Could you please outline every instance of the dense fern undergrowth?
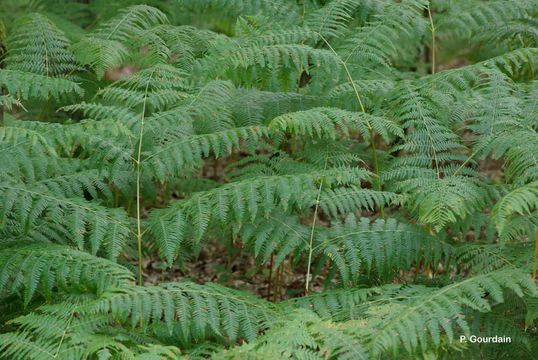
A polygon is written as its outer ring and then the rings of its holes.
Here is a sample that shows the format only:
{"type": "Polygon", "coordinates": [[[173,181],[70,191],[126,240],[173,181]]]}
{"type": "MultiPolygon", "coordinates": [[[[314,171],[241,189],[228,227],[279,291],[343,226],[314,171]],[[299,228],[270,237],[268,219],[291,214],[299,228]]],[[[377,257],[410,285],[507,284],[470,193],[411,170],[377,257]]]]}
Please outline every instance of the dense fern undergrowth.
{"type": "Polygon", "coordinates": [[[538,3],[534,0],[190,0],[132,1],[2,0],[0,4],[0,359],[532,359],[538,349],[538,292],[535,282],[538,253],[538,3]],[[191,265],[203,255],[210,267],[214,258],[247,259],[242,269],[266,284],[263,291],[242,290],[227,280],[204,282],[191,265]],[[480,344],[460,341],[460,336],[510,337],[512,342],[480,344]],[[283,274],[294,274],[294,282],[285,282],[283,274]]]}

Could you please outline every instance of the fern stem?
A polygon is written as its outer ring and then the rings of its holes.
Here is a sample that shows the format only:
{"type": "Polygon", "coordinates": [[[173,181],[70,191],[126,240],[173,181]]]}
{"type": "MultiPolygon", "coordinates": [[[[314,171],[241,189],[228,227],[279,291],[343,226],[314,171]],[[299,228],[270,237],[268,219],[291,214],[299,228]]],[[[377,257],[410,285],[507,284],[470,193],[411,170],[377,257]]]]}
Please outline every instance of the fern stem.
{"type": "Polygon", "coordinates": [[[269,273],[267,289],[267,299],[269,300],[271,296],[272,290],[271,292],[272,282],[272,275],[274,263],[274,254],[271,254],[270,262],[269,273]]]}
{"type": "Polygon", "coordinates": [[[433,21],[431,9],[430,4],[428,4],[427,8],[428,16],[430,24],[430,28],[432,41],[432,49],[431,47],[432,54],[432,58],[431,63],[432,61],[431,69],[431,73],[435,75],[436,69],[436,30],[433,21]]]}
{"type": "MultiPolygon", "coordinates": [[[[534,235],[534,256],[533,258],[535,262],[538,261],[538,226],[534,235]]],[[[536,273],[537,269],[536,268],[536,264],[534,264],[532,268],[532,280],[535,281],[536,281],[536,273]]]]}
{"type": "MultiPolygon", "coordinates": [[[[374,168],[374,172],[376,176],[376,181],[375,181],[377,190],[381,192],[382,188],[380,174],[379,161],[378,159],[374,136],[374,131],[369,121],[366,118],[366,124],[368,129],[370,141],[370,145],[372,153],[372,159],[374,168]]],[[[346,63],[338,54],[330,44],[321,33],[317,33],[341,63],[344,69],[349,82],[350,82],[362,112],[366,114],[366,111],[357,87],[352,77],[348,67],[346,63]]],[[[381,203],[380,210],[380,214],[382,218],[385,218],[384,208],[381,203]]]]}
{"type": "Polygon", "coordinates": [[[153,72],[148,81],[145,90],[144,99],[141,112],[141,119],[138,144],[137,157],[135,162],[136,166],[136,194],[137,228],[137,238],[138,272],[138,283],[141,287],[143,285],[142,266],[142,240],[141,219],[141,196],[140,192],[141,188],[141,160],[142,146],[144,125],[146,106],[147,97],[150,81],[153,76],[153,72]]]}
{"type": "Polygon", "coordinates": [[[455,176],[469,163],[478,152],[478,150],[476,150],[456,169],[452,175],[455,176]]]}
{"type": "Polygon", "coordinates": [[[319,208],[320,197],[321,193],[322,185],[321,181],[318,191],[318,195],[317,195],[315,207],[310,236],[309,243],[309,249],[307,269],[306,278],[305,291],[305,295],[309,295],[309,291],[311,272],[311,264],[313,252],[313,241],[315,230],[316,221],[319,208]]]}
{"type": "MultiPolygon", "coordinates": [[[[4,123],[4,108],[1,104],[0,106],[0,127],[2,127],[4,123]]],[[[3,89],[4,88],[0,87],[0,96],[4,95],[3,94],[3,89]]]]}
{"type": "MultiPolygon", "coordinates": [[[[4,30],[2,21],[0,21],[0,70],[4,68],[4,64],[5,48],[3,44],[3,38],[4,30]]],[[[4,106],[0,105],[0,127],[3,126],[4,122],[4,106]]],[[[0,85],[0,97],[5,94],[4,93],[4,87],[0,85]]]]}
{"type": "MultiPolygon", "coordinates": [[[[142,135],[140,135],[139,150],[136,165],[137,178],[136,187],[136,200],[137,222],[137,243],[138,265],[138,283],[141,287],[143,285],[142,268],[142,236],[141,225],[140,186],[140,151],[142,140],[142,135]]],[[[141,129],[141,134],[142,132],[143,124],[142,122],[141,129]]]]}
{"type": "MultiPolygon", "coordinates": [[[[60,352],[61,347],[67,334],[68,328],[69,330],[70,325],[76,311],[72,310],[66,325],[66,327],[63,332],[60,341],[56,350],[53,356],[53,358],[57,358],[60,352]]],[[[76,303],[78,306],[78,299],[76,303]]]]}
{"type": "Polygon", "coordinates": [[[278,300],[281,301],[283,297],[283,293],[284,279],[285,266],[285,262],[283,262],[279,268],[278,274],[279,272],[278,283],[278,289],[277,287],[278,293],[278,300]]]}
{"type": "MultiPolygon", "coordinates": [[[[311,273],[311,266],[313,251],[313,240],[315,231],[315,227],[317,219],[319,208],[321,193],[323,182],[320,178],[320,184],[317,193],[313,219],[310,233],[309,244],[309,252],[308,257],[307,270],[305,284],[305,295],[309,294],[310,281],[311,273]]],[[[327,158],[325,158],[325,162],[324,169],[325,170],[327,166],[327,158]]]]}

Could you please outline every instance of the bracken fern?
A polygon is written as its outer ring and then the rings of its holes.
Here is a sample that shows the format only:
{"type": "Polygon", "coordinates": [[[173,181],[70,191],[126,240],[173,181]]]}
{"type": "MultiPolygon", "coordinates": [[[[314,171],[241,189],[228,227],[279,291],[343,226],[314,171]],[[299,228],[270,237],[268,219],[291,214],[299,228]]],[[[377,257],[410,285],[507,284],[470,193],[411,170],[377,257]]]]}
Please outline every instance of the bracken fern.
{"type": "Polygon", "coordinates": [[[538,291],[535,286],[538,264],[538,71],[538,4],[532,0],[489,1],[391,0],[203,0],[40,1],[3,0],[0,13],[0,359],[352,359],[529,359],[537,350],[538,291]],[[239,260],[252,266],[257,295],[234,287],[239,260]],[[470,344],[457,341],[468,335],[513,337],[510,344],[470,344]],[[226,272],[207,281],[194,270],[202,265],[218,269],[225,262],[226,272]]]}

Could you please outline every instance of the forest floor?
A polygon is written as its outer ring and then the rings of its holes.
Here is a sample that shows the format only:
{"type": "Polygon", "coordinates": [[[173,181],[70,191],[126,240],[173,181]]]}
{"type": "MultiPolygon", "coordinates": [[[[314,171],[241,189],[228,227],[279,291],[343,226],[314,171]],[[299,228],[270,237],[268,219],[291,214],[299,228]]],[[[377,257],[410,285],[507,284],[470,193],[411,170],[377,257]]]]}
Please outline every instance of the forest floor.
{"type": "MultiPolygon", "coordinates": [[[[169,269],[164,269],[164,264],[156,258],[145,263],[144,273],[145,283],[150,284],[157,284],[163,282],[174,281],[191,280],[197,283],[215,282],[249,292],[272,301],[278,301],[304,295],[305,274],[303,269],[294,269],[287,260],[277,271],[270,271],[270,266],[258,266],[250,254],[241,252],[238,248],[236,254],[231,255],[224,247],[217,244],[208,242],[204,246],[198,258],[193,261],[187,261],[182,270],[176,265],[169,269]]],[[[314,277],[311,289],[315,292],[323,290],[323,280],[326,274],[322,273],[314,277]]]]}

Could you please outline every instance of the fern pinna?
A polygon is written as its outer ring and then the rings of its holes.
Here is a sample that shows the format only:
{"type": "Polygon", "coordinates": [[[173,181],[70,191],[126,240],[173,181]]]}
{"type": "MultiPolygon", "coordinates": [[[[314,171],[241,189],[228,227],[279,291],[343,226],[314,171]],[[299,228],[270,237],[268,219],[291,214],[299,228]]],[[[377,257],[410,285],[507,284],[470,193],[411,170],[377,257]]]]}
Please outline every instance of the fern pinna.
{"type": "Polygon", "coordinates": [[[531,359],[537,348],[538,292],[535,285],[538,254],[538,137],[537,128],[538,2],[531,0],[489,1],[393,0],[174,0],[65,2],[50,0],[31,2],[3,0],[0,11],[0,359],[166,359],[191,358],[242,359],[531,359]],[[473,343],[459,340],[471,337],[510,336],[511,343],[473,343]]]}

